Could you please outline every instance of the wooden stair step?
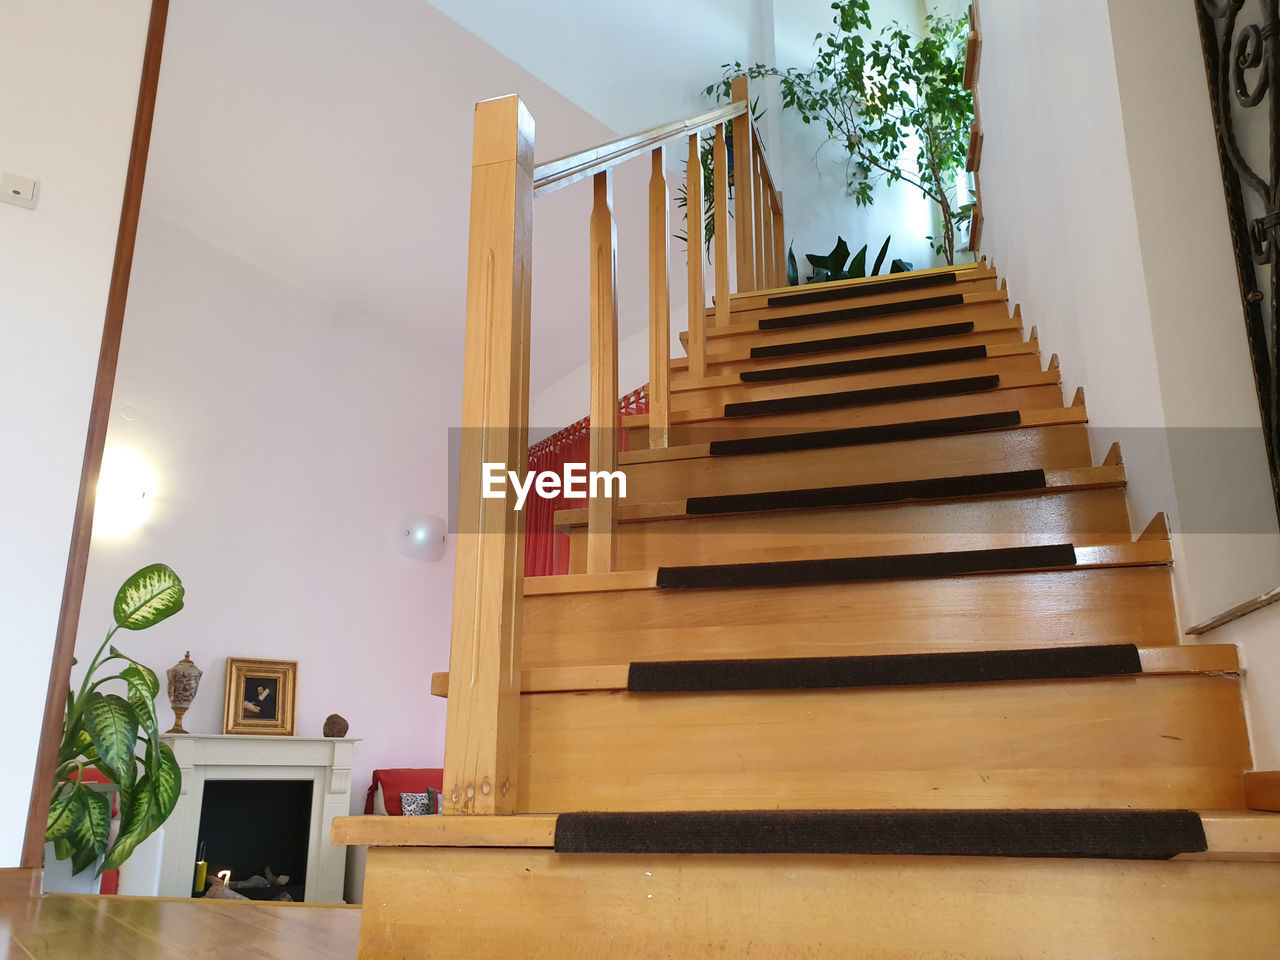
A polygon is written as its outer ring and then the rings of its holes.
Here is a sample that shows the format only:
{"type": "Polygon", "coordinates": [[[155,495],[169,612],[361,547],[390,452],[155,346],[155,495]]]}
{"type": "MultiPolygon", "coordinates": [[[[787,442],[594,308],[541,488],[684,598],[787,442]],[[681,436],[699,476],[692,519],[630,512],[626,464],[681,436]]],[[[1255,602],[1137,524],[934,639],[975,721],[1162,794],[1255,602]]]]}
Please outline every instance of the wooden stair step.
{"type": "MultiPolygon", "coordinates": [[[[484,817],[464,816],[393,817],[368,815],[334,817],[330,841],[339,845],[363,845],[393,847],[451,847],[553,849],[559,813],[535,813],[484,817]]],[[[1198,810],[1208,849],[1202,854],[1179,856],[1182,860],[1275,861],[1280,855],[1280,815],[1240,809],[1198,810]]]]}
{"type": "Polygon", "coordinates": [[[987,375],[945,380],[933,380],[866,389],[849,390],[837,392],[805,394],[722,404],[720,417],[733,418],[834,410],[913,400],[950,398],[958,395],[992,391],[1011,386],[1007,380],[1020,378],[1003,378],[998,375],[987,375]]]}
{"type": "MultiPolygon", "coordinates": [[[[799,667],[808,676],[808,686],[832,686],[832,669],[862,677],[856,685],[921,685],[927,682],[943,682],[938,676],[956,677],[956,671],[969,671],[968,679],[944,682],[1006,682],[1010,680],[1046,679],[1051,668],[1061,680],[1068,669],[1093,669],[1094,650],[1132,651],[1138,667],[1130,672],[1150,675],[1237,674],[1241,672],[1237,648],[1231,644],[1166,646],[1141,648],[1131,644],[1083,644],[1077,647],[1010,648],[1005,650],[951,651],[928,654],[889,654],[836,657],[783,658],[763,657],[729,660],[637,661],[632,663],[593,666],[529,668],[522,671],[521,693],[610,691],[654,692],[651,668],[685,674],[684,686],[689,687],[688,671],[721,669],[750,671],[752,667],[768,671],[799,667]],[[1080,667],[1074,651],[1083,651],[1084,667],[1080,667]]],[[[438,697],[448,697],[449,673],[441,672],[431,675],[430,693],[438,697]]],[[[732,689],[763,689],[755,679],[756,686],[732,689]]],[[[1078,672],[1077,678],[1099,674],[1078,672]]],[[[731,689],[718,679],[719,689],[731,689]]],[[[767,682],[777,684],[776,675],[767,682]]]]}
{"type": "MultiPolygon", "coordinates": [[[[991,376],[1002,377],[1015,382],[1031,380],[1043,382],[1043,373],[1039,357],[1028,349],[1003,356],[987,356],[985,345],[957,351],[933,351],[943,356],[937,363],[905,364],[901,366],[805,377],[791,377],[774,380],[719,382],[727,378],[719,378],[707,385],[673,394],[671,408],[674,416],[681,416],[687,411],[723,408],[727,405],[744,401],[774,400],[855,390],[910,388],[925,383],[991,376]],[[948,359],[956,354],[969,359],[948,359]]],[[[877,364],[891,358],[871,358],[877,364]]]]}
{"type": "MultiPolygon", "coordinates": [[[[1066,490],[1046,488],[1028,493],[949,500],[769,511],[740,515],[712,515],[624,523],[616,536],[616,570],[636,570],[662,567],[812,560],[906,554],[938,554],[1072,542],[1078,546],[1131,542],[1130,521],[1123,489],[1112,487],[1092,490],[1066,490]]],[[[570,527],[570,574],[585,573],[586,526],[570,527]]]]}
{"type": "Polygon", "coordinates": [[[1244,772],[1250,760],[1239,680],[1233,676],[1184,675],[843,690],[756,691],[661,695],[609,691],[533,694],[520,696],[520,812],[602,810],[853,809],[1035,807],[1245,807],[1244,772]]]}
{"type": "MultiPolygon", "coordinates": [[[[911,368],[912,358],[921,357],[928,361],[933,354],[956,352],[956,356],[1027,363],[1026,357],[1039,357],[1039,340],[1023,340],[1020,330],[1011,329],[985,334],[961,333],[949,338],[935,339],[931,342],[891,344],[839,350],[817,357],[786,358],[725,362],[702,378],[694,378],[673,370],[669,383],[674,398],[683,393],[737,387],[745,383],[759,384],[779,380],[813,379],[807,372],[812,367],[820,375],[823,367],[836,371],[836,375],[846,375],[842,372],[867,374],[879,366],[886,370],[911,368]]],[[[930,365],[922,361],[915,366],[930,365]]]]}
{"type": "Polygon", "coordinates": [[[935,333],[954,334],[957,324],[973,322],[975,331],[1002,330],[1020,327],[1021,319],[1009,313],[1007,301],[1001,296],[989,294],[967,300],[965,304],[919,312],[834,321],[811,326],[759,330],[757,321],[707,329],[707,357],[710,362],[756,357],[783,349],[783,345],[823,343],[825,350],[838,348],[836,340],[847,347],[846,337],[866,337],[861,344],[871,345],[877,335],[896,341],[901,331],[914,330],[916,339],[927,338],[926,329],[933,328],[935,333]]]}
{"type": "MultiPolygon", "coordinates": [[[[947,378],[935,375],[936,371],[876,378],[869,383],[866,378],[841,378],[847,385],[857,385],[859,389],[826,391],[827,384],[806,383],[759,388],[739,392],[741,396],[764,398],[715,403],[717,392],[685,394],[671,412],[674,423],[770,416],[791,413],[822,412],[932,400],[938,401],[939,415],[945,413],[951,399],[973,394],[1059,386],[1060,375],[1057,369],[1041,370],[1035,362],[1029,369],[1012,370],[1002,373],[977,370],[963,376],[947,378]]],[[[628,414],[622,420],[623,427],[648,426],[648,414],[628,414]]]]}
{"type": "Polygon", "coordinates": [[[857,326],[888,323],[888,328],[913,326],[920,317],[947,317],[953,322],[963,318],[967,309],[996,305],[1007,312],[1007,294],[988,283],[943,295],[918,296],[914,293],[872,298],[854,304],[841,300],[818,303],[733,311],[728,324],[706,326],[707,342],[781,331],[806,331],[803,335],[810,339],[815,328],[848,325],[853,333],[857,326]]]}
{"type": "MultiPolygon", "coordinates": [[[[1124,487],[1126,480],[1123,464],[1052,471],[1030,469],[863,484],[797,488],[699,496],[659,502],[636,502],[634,498],[619,504],[619,523],[677,520],[695,517],[748,515],[763,512],[950,501],[1002,496],[1058,493],[1124,487]]],[[[586,508],[555,511],[554,520],[557,529],[586,525],[586,508]]]]}
{"type": "MultiPolygon", "coordinates": [[[[1010,385],[1006,379],[1000,387],[935,397],[877,402],[871,404],[724,417],[722,408],[672,414],[669,445],[678,447],[789,434],[809,434],[865,427],[887,427],[935,420],[1030,411],[1040,412],[1042,422],[1080,422],[1088,417],[1083,410],[1064,409],[1060,385],[1055,382],[1042,385],[1010,385]]],[[[622,426],[629,431],[631,447],[638,448],[648,447],[648,414],[622,417],[622,426]]],[[[1057,376],[1056,372],[1039,375],[1045,379],[1057,376]]],[[[1008,427],[1011,423],[997,423],[996,427],[1008,427]]]]}
{"type": "Polygon", "coordinates": [[[731,311],[741,312],[767,306],[783,306],[846,299],[851,301],[887,293],[906,292],[940,286],[951,286],[978,281],[997,282],[996,270],[978,264],[967,264],[938,268],[816,284],[808,284],[731,294],[731,311]]]}
{"type": "Polygon", "coordinates": [[[757,322],[757,330],[789,329],[799,327],[914,313],[966,305],[967,294],[961,293],[933,293],[925,296],[918,296],[879,304],[849,305],[847,300],[842,300],[837,308],[831,301],[822,303],[824,310],[811,312],[798,312],[762,317],[757,322]]]}
{"type": "Polygon", "coordinates": [[[704,590],[811,585],[906,579],[938,579],[1019,571],[1043,571],[1093,567],[1168,565],[1173,559],[1167,540],[1151,540],[1132,543],[1079,546],[1065,544],[954,553],[843,558],[826,561],[788,561],[776,563],[714,565],[605,573],[573,574],[525,579],[525,597],[653,589],[704,590]]]}
{"type": "MultiPolygon", "coordinates": [[[[1019,345],[1039,347],[1037,338],[1024,339],[1020,317],[1007,315],[1001,311],[987,311],[995,315],[944,324],[927,323],[920,327],[900,328],[869,334],[863,333],[817,340],[797,338],[767,346],[754,346],[745,342],[728,344],[724,351],[708,358],[708,372],[704,380],[738,373],[744,370],[795,365],[806,360],[828,360],[855,359],[934,348],[985,345],[991,349],[1013,350],[1019,345]]],[[[687,357],[673,357],[670,363],[672,390],[682,390],[703,381],[689,377],[687,357]]]]}
{"type": "MultiPolygon", "coordinates": [[[[986,858],[819,856],[648,856],[568,857],[547,848],[478,849],[416,846],[413,838],[440,829],[432,821],[516,820],[511,817],[370,817],[388,823],[348,827],[348,818],[335,819],[335,839],[363,844],[389,836],[400,844],[370,848],[361,939],[363,957],[422,956],[413,945],[430,944],[431,955],[517,957],[527,960],[657,957],[805,957],[809,960],[904,960],[909,957],[963,957],[967,960],[1076,960],[1117,956],[1133,960],[1202,960],[1267,956],[1280,939],[1280,865],[1266,863],[1021,860],[986,858]]],[[[1194,856],[1235,858],[1234,845],[1219,836],[1247,830],[1274,832],[1274,827],[1210,812],[1201,815],[1211,853],[1194,856]]]]}
{"type": "Polygon", "coordinates": [[[680,500],[688,497],[751,494],[764,490],[782,491],[815,487],[886,483],[1006,470],[1044,469],[1050,472],[1091,467],[1092,457],[1081,408],[1061,408],[1051,411],[1025,411],[993,415],[1008,425],[995,427],[992,420],[963,422],[957,426],[980,429],[947,430],[945,425],[885,428],[756,443],[744,441],[716,445],[729,456],[712,455],[709,443],[653,450],[634,450],[619,455],[620,467],[628,479],[627,496],[621,507],[625,514],[628,505],[680,500]],[[851,456],[849,446],[861,448],[851,456]]]}

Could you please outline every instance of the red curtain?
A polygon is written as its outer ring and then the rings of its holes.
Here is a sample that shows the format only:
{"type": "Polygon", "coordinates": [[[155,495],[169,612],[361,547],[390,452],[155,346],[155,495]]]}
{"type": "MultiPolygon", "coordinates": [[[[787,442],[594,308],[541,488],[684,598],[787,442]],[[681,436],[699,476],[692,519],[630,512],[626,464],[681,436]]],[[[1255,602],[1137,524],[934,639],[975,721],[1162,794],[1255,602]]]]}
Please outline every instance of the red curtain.
{"type": "MultiPolygon", "coordinates": [[[[567,574],[569,569],[569,536],[555,532],[554,517],[555,511],[582,507],[582,500],[569,500],[561,496],[551,499],[541,497],[531,488],[526,504],[525,577],[567,574]]],[[[529,451],[528,468],[530,472],[550,471],[561,475],[565,463],[587,463],[589,454],[590,436],[589,419],[584,418],[533,446],[529,451]]],[[[648,413],[648,401],[645,387],[624,396],[619,403],[619,428],[623,415],[648,413]]],[[[620,451],[629,450],[627,432],[619,429],[617,433],[620,451]]]]}

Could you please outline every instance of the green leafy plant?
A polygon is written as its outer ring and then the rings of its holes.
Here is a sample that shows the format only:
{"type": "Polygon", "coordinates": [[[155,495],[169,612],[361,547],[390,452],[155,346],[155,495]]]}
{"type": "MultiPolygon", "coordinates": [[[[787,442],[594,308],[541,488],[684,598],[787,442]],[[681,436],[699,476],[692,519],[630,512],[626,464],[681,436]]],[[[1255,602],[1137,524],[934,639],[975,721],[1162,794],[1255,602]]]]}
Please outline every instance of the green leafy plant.
{"type": "MultiPolygon", "coordinates": [[[[888,252],[892,237],[887,237],[879,251],[870,272],[866,271],[869,245],[864,245],[851,260],[849,247],[842,237],[838,237],[835,246],[828,255],[809,254],[805,256],[812,268],[812,276],[805,282],[814,283],[879,276],[888,252]]],[[[896,258],[891,264],[890,273],[906,272],[914,269],[913,264],[896,258]]],[[[788,266],[788,282],[795,286],[798,282],[794,253],[789,253],[788,266]]]]}
{"type": "MultiPolygon", "coordinates": [[[[704,226],[704,242],[709,260],[715,232],[714,157],[714,136],[703,136],[699,140],[699,155],[703,180],[702,191],[704,226]]],[[[728,176],[727,192],[729,203],[727,213],[728,217],[734,217],[734,188],[733,119],[725,122],[728,176]]],[[[687,225],[688,191],[687,187],[688,163],[686,159],[686,180],[679,188],[675,200],[677,207],[685,211],[684,216],[687,225]]],[[[758,96],[750,105],[753,120],[758,124],[766,111],[760,108],[758,96]]],[[[675,234],[676,238],[688,244],[687,227],[686,232],[675,234]]]]}
{"type": "Polygon", "coordinates": [[[116,868],[171,815],[181,790],[181,773],[171,748],[160,741],[155,703],[160,687],[155,672],[110,645],[118,630],[145,630],[182,610],[185,590],[175,571],[160,563],[136,571],[121,587],[114,601],[114,624],[90,663],[78,693],[68,692],[64,727],[46,832],[58,859],[71,858],[73,873],[79,873],[106,855],[98,873],[116,868]],[[83,782],[84,770],[96,767],[118,790],[122,828],[108,850],[111,807],[108,797],[83,782]],[[101,688],[113,682],[120,684],[124,693],[104,693],[101,688]],[[104,676],[95,676],[102,669],[114,671],[104,676]]]}
{"type": "Polygon", "coordinates": [[[795,110],[805,124],[818,125],[846,155],[846,189],[859,206],[871,205],[875,184],[905,182],[936,204],[940,223],[940,235],[928,238],[950,265],[955,262],[957,233],[969,216],[957,196],[956,178],[965,161],[973,109],[972,94],[963,87],[963,44],[968,22],[927,14],[925,35],[917,36],[895,21],[869,41],[861,31],[871,30],[870,0],[836,0],[833,31],[815,36],[819,53],[810,70],[725,63],[723,78],[703,91],[721,101],[728,98],[732,77],[744,74],[753,79],[772,77],[779,81],[783,108],[795,110]]]}

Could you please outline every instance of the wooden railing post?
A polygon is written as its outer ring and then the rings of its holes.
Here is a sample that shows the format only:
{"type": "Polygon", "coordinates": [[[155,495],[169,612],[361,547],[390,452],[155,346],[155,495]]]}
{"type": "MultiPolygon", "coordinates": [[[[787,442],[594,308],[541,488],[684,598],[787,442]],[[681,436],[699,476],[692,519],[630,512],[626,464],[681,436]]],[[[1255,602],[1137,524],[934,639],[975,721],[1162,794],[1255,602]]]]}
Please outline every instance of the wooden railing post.
{"type": "MultiPolygon", "coordinates": [[[[755,193],[753,208],[755,215],[755,289],[761,291],[768,288],[769,283],[765,280],[764,257],[764,207],[765,203],[764,182],[764,174],[760,172],[760,151],[756,150],[752,152],[755,163],[754,177],[755,193]]],[[[754,126],[751,136],[755,140],[754,126]]]]}
{"type": "Polygon", "coordinates": [[[650,370],[649,391],[649,448],[667,448],[669,440],[670,414],[669,374],[670,366],[670,345],[669,240],[670,234],[669,211],[670,204],[665,170],[666,152],[665,145],[653,149],[651,161],[649,235],[650,370]]]}
{"type": "Polygon", "coordinates": [[[686,204],[688,269],[688,336],[687,341],[688,377],[701,380],[706,375],[705,298],[703,263],[705,239],[703,192],[703,171],[701,160],[699,133],[695,132],[688,137],[688,163],[686,173],[686,204]]]}
{"type": "Polygon", "coordinates": [[[451,687],[447,705],[443,814],[502,814],[515,812],[521,664],[520,617],[523,588],[524,523],[509,486],[505,499],[484,498],[483,463],[496,463],[521,472],[526,469],[527,442],[534,132],[534,122],[518,97],[512,96],[478,103],[475,110],[468,266],[460,479],[450,672],[451,687]]]}
{"type": "Polygon", "coordinates": [[[737,76],[731,82],[732,101],[745,103],[748,111],[733,121],[736,265],[737,273],[737,290],[741,292],[756,289],[755,242],[755,202],[756,198],[754,146],[754,125],[751,116],[747,76],[737,76]]]}
{"type": "Polygon", "coordinates": [[[771,218],[773,223],[771,229],[775,263],[776,281],[778,286],[787,286],[787,279],[786,248],[783,209],[783,194],[775,188],[775,200],[771,218]]]}
{"type": "Polygon", "coordinates": [[[758,188],[756,212],[756,222],[757,280],[759,289],[769,289],[775,286],[772,263],[772,245],[770,236],[772,201],[772,184],[766,184],[764,176],[758,175],[757,180],[758,188]]]}
{"type": "Polygon", "coordinates": [[[714,230],[715,255],[714,259],[715,277],[715,325],[719,327],[727,326],[729,322],[730,293],[728,251],[728,180],[726,135],[725,124],[716,124],[713,152],[714,230]]]}
{"type": "MultiPolygon", "coordinates": [[[[590,415],[589,473],[611,473],[617,472],[619,419],[618,404],[618,315],[616,291],[616,228],[612,207],[612,171],[608,170],[594,175],[594,201],[590,222],[590,415]]],[[[593,496],[588,500],[587,573],[611,573],[616,567],[617,490],[611,482],[609,496],[593,496]]]]}

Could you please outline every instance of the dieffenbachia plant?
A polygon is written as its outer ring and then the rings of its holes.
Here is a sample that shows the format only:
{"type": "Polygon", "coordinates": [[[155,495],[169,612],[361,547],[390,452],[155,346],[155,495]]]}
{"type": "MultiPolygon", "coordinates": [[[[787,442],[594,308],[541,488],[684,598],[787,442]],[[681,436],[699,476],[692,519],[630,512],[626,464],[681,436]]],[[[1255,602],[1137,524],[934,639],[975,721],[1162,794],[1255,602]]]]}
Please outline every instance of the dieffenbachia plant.
{"type": "Polygon", "coordinates": [[[155,700],[161,688],[156,673],[110,644],[118,630],[144,630],[182,610],[185,590],[177,574],[165,564],[154,564],[137,571],[121,586],[114,603],[114,623],[89,665],[78,693],[68,690],[66,714],[46,832],[58,859],[71,859],[74,873],[80,873],[105,854],[98,873],[116,868],[169,817],[176,804],[181,788],[180,770],[170,747],[159,739],[155,700]],[[120,831],[108,850],[111,815],[110,798],[84,782],[83,773],[89,766],[98,769],[118,790],[121,821],[120,831]],[[102,692],[108,683],[123,685],[123,694],[102,692]],[[101,670],[113,671],[103,677],[94,676],[101,670]]]}

